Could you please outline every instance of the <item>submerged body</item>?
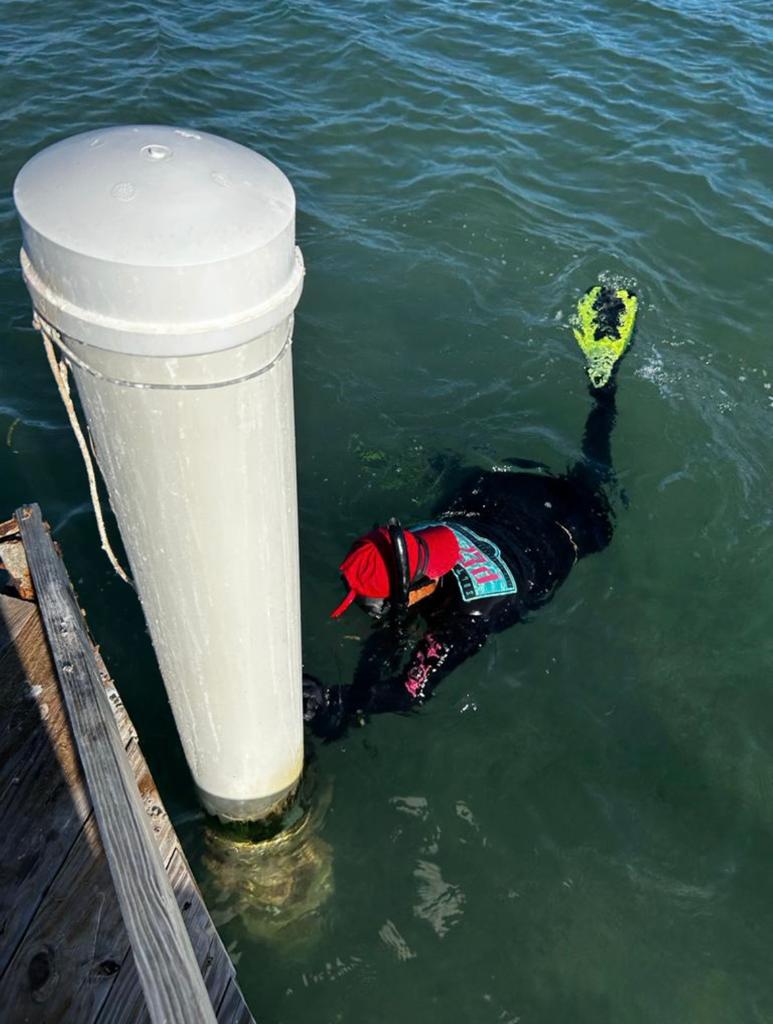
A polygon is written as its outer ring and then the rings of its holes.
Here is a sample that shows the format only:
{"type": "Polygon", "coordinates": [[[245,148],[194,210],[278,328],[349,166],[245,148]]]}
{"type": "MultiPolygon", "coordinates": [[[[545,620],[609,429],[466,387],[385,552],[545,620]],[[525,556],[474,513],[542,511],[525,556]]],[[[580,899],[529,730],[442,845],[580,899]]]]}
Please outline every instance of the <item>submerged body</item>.
{"type": "Polygon", "coordinates": [[[432,524],[420,524],[409,529],[418,536],[429,527],[445,526],[453,531],[459,543],[459,558],[452,571],[446,572],[427,596],[409,609],[407,617],[396,630],[394,621],[380,624],[366,641],[351,686],[325,688],[310,680],[306,685],[306,716],[316,734],[331,737],[340,734],[358,713],[411,710],[430,696],[443,677],[482,648],[488,637],[521,621],[527,613],[547,603],[580,559],[605,548],[612,536],[612,513],[605,489],[612,477],[610,439],[615,417],[615,386],[591,390],[594,404],[586,422],[581,459],[565,473],[472,471],[449,503],[439,509],[432,524]],[[403,641],[407,625],[415,626],[419,616],[425,624],[424,634],[412,647],[403,641]]]}

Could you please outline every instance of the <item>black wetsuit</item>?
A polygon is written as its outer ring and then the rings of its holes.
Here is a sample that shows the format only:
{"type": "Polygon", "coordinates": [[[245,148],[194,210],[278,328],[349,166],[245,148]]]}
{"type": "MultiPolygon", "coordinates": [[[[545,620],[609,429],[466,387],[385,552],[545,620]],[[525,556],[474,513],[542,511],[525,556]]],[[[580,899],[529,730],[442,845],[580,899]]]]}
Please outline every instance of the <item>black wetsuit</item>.
{"type": "Polygon", "coordinates": [[[351,686],[323,687],[309,680],[306,684],[306,717],[315,732],[329,738],[340,734],[352,718],[360,713],[409,710],[429,697],[441,679],[482,647],[489,636],[517,623],[529,612],[546,603],[581,558],[604,549],[612,537],[612,511],[604,488],[612,479],[610,440],[615,418],[615,383],[600,391],[592,390],[594,404],[585,426],[581,459],[565,473],[472,471],[449,504],[439,510],[433,521],[469,531],[496,546],[514,581],[516,592],[477,597],[464,588],[454,572],[444,575],[435,591],[410,610],[401,630],[386,624],[377,627],[366,642],[351,686]],[[412,644],[406,639],[420,616],[426,627],[419,640],[412,644]]]}

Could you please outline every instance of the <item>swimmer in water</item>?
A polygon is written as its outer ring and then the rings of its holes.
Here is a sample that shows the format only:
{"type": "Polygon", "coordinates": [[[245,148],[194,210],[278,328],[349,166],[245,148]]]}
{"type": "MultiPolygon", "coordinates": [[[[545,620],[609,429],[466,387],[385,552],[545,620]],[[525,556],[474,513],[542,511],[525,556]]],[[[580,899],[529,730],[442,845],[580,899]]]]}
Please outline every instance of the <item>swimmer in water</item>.
{"type": "MultiPolygon", "coordinates": [[[[612,512],[606,491],[613,479],[610,439],[616,416],[616,385],[613,373],[632,332],[636,307],[634,294],[599,285],[584,295],[579,311],[589,310],[587,344],[576,330],[577,339],[588,360],[592,405],[584,429],[581,458],[564,473],[471,471],[451,501],[439,509],[431,521],[404,528],[395,519],[355,540],[339,569],[348,592],[331,616],[338,619],[354,602],[380,623],[365,644],[351,685],[326,687],[310,676],[304,676],[304,715],[313,732],[328,739],[342,735],[351,722],[369,714],[390,711],[404,712],[422,705],[451,671],[482,648],[490,636],[521,622],[527,614],[548,602],[579,560],[604,549],[613,537],[612,512]],[[426,626],[419,642],[405,650],[405,626],[420,615],[426,626]],[[606,336],[616,348],[601,366],[588,353],[600,354],[606,336]],[[630,310],[629,322],[622,322],[622,314],[630,310]]],[[[511,459],[517,465],[541,466],[511,459]]]]}

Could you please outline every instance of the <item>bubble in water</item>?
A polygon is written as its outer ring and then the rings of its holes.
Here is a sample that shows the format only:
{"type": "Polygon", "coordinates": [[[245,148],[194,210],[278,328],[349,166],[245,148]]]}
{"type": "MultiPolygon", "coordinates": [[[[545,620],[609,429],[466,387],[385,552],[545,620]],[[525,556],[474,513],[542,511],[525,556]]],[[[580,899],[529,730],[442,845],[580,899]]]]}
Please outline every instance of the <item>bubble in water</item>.
{"type": "Polygon", "coordinates": [[[617,272],[607,270],[601,272],[598,276],[599,283],[615,289],[620,289],[624,288],[634,292],[638,290],[638,282],[634,277],[617,272]]]}

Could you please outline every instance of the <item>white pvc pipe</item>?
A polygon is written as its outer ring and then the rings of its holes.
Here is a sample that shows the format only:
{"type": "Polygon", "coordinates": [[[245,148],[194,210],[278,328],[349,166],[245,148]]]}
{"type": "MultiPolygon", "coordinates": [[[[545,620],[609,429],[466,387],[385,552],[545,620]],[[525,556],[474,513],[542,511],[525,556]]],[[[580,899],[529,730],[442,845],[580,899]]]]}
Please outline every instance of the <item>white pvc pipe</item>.
{"type": "Polygon", "coordinates": [[[302,287],[303,264],[294,243],[294,193],[279,169],[248,149],[210,135],[163,127],[117,127],[70,138],[36,155],[20,172],[13,191],[23,230],[22,268],[38,314],[62,335],[61,348],[71,366],[130,563],[188,762],[205,808],[225,819],[254,820],[278,810],[294,791],[303,761],[298,553],[291,356],[292,315],[302,287]]]}

